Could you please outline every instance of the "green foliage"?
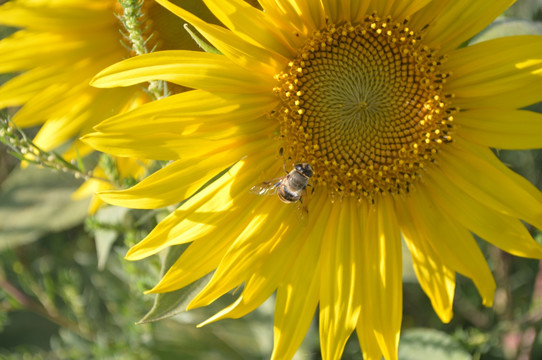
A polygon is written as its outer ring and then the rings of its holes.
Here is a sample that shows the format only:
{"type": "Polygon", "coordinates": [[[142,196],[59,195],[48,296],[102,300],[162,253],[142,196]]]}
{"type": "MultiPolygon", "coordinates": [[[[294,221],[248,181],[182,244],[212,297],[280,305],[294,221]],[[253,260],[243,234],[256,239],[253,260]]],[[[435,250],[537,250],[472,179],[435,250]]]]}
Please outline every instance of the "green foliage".
{"type": "Polygon", "coordinates": [[[470,42],[471,45],[477,43],[493,39],[507,36],[526,35],[542,35],[542,23],[518,19],[508,19],[504,18],[495,22],[482,32],[473,38],[470,42]]]}
{"type": "Polygon", "coordinates": [[[60,231],[69,229],[81,223],[86,216],[89,200],[73,201],[70,195],[80,186],[81,181],[77,180],[71,175],[55,172],[51,170],[31,166],[25,169],[15,169],[2,185],[0,193],[0,228],[2,232],[0,239],[0,251],[7,248],[11,248],[35,241],[44,234],[50,231],[60,231]]]}
{"type": "Polygon", "coordinates": [[[114,243],[119,237],[119,233],[123,231],[122,223],[128,211],[126,208],[114,207],[106,207],[99,210],[93,218],[87,218],[87,230],[92,231],[94,235],[97,257],[98,262],[97,266],[100,271],[104,269],[110,254],[114,243]]]}
{"type": "MultiPolygon", "coordinates": [[[[161,264],[158,257],[146,261],[130,262],[123,259],[128,247],[140,240],[155,226],[158,218],[163,217],[163,211],[139,211],[113,207],[102,208],[93,216],[86,218],[85,227],[81,225],[86,216],[88,200],[75,204],[69,196],[81,184],[71,175],[31,166],[25,169],[15,169],[2,185],[0,208],[2,218],[0,243],[5,245],[0,257],[0,358],[13,359],[202,359],[262,359],[271,352],[272,326],[272,304],[246,319],[219,326],[211,325],[199,330],[195,326],[232,301],[231,297],[222,300],[218,307],[191,313],[150,324],[135,324],[151,307],[154,296],[141,294],[153,286],[160,275],[161,264]],[[19,237],[13,237],[11,229],[24,229],[19,237]]],[[[147,315],[144,322],[153,320],[164,299],[178,299],[174,296],[155,298],[155,311],[147,315]]],[[[174,261],[181,253],[172,251],[164,258],[167,263],[174,261]]]]}
{"type": "MultiPolygon", "coordinates": [[[[0,338],[0,349],[26,353],[25,346],[38,347],[48,358],[71,359],[98,358],[112,358],[124,354],[124,358],[153,358],[145,355],[151,353],[149,349],[153,344],[145,340],[149,330],[143,327],[137,327],[130,318],[125,316],[127,309],[141,312],[145,305],[139,297],[129,295],[139,293],[139,289],[131,285],[130,276],[123,268],[123,261],[118,253],[113,261],[109,262],[107,270],[102,272],[96,271],[96,257],[93,252],[91,239],[79,228],[73,230],[43,237],[32,245],[23,246],[13,250],[4,251],[0,258],[5,271],[2,282],[10,285],[2,287],[5,291],[3,305],[11,311],[8,317],[5,332],[0,338]],[[18,300],[16,304],[12,303],[11,310],[8,302],[9,298],[18,300]],[[31,312],[13,312],[21,307],[31,312]],[[8,336],[10,334],[24,335],[19,338],[8,336]],[[42,320],[36,318],[38,314],[42,320]]],[[[32,353],[39,352],[33,348],[32,353]]]]}
{"type": "Polygon", "coordinates": [[[184,29],[189,33],[192,38],[203,51],[209,53],[220,54],[220,52],[201,37],[194,31],[191,28],[188,24],[185,24],[184,29]]]}
{"type": "Polygon", "coordinates": [[[518,0],[514,5],[509,8],[505,14],[506,17],[513,18],[517,18],[529,20],[542,21],[542,3],[538,0],[518,0]]]}
{"type": "MultiPolygon", "coordinates": [[[[160,320],[168,318],[183,312],[185,311],[188,304],[204,287],[210,278],[210,276],[206,276],[191,284],[181,289],[175,291],[156,294],[153,306],[149,312],[138,322],[141,324],[160,320]]],[[[161,274],[163,275],[175,262],[182,254],[186,248],[186,246],[175,246],[167,249],[167,254],[163,262],[161,274]]]]}
{"type": "Polygon", "coordinates": [[[472,360],[471,355],[462,347],[460,343],[454,340],[453,337],[443,332],[432,329],[421,328],[407,329],[402,333],[399,351],[399,358],[402,360],[417,360],[421,359],[444,360],[472,360]]]}
{"type": "MultiPolygon", "coordinates": [[[[122,24],[124,29],[121,33],[124,38],[122,44],[128,51],[139,55],[146,54],[155,50],[154,48],[150,49],[147,46],[152,37],[145,37],[144,32],[147,30],[145,22],[148,19],[142,10],[144,0],[118,0],[119,3],[123,10],[122,14],[117,17],[122,24]]],[[[155,100],[168,96],[169,92],[166,81],[150,81],[146,90],[147,93],[155,100]]]]}

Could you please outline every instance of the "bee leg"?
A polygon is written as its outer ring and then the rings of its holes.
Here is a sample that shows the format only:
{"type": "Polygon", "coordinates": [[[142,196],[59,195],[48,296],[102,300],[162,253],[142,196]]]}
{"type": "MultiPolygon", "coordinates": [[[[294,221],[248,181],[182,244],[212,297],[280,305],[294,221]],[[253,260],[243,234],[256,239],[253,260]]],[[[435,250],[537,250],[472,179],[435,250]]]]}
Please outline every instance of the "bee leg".
{"type": "Polygon", "coordinates": [[[284,157],[283,158],[283,169],[286,174],[290,173],[286,170],[286,163],[284,157]]]}
{"type": "Polygon", "coordinates": [[[298,207],[302,214],[302,216],[306,218],[306,217],[308,214],[308,207],[307,205],[303,203],[303,197],[300,197],[299,199],[299,203],[298,207]]]}
{"type": "Polygon", "coordinates": [[[284,170],[287,175],[288,173],[288,171],[286,169],[286,165],[285,160],[283,154],[284,156],[284,149],[282,146],[279,150],[279,156],[282,157],[283,161],[283,170],[284,170]]]}

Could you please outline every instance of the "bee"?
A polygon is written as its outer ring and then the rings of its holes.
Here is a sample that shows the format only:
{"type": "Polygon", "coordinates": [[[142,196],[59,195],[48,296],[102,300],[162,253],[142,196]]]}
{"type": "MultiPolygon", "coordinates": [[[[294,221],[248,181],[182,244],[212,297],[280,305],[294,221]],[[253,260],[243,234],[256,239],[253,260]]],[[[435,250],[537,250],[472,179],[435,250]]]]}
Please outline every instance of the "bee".
{"type": "Polygon", "coordinates": [[[302,204],[302,199],[305,194],[308,183],[313,174],[312,170],[309,164],[305,163],[299,163],[294,166],[294,169],[282,177],[264,182],[260,184],[253,186],[249,192],[260,195],[273,195],[277,194],[280,200],[286,203],[293,203],[298,201],[302,204]]]}

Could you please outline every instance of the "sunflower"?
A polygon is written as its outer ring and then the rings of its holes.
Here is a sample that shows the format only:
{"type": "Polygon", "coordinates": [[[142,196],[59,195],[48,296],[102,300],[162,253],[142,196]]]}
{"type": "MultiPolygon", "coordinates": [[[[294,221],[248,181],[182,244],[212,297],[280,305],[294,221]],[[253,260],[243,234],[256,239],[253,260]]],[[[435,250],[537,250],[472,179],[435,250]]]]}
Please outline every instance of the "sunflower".
{"type": "MultiPolygon", "coordinates": [[[[89,86],[89,80],[103,68],[135,54],[126,36],[127,30],[120,19],[124,10],[118,0],[59,0],[53,1],[37,0],[14,0],[0,6],[0,24],[21,28],[11,36],[0,41],[0,73],[21,73],[0,87],[0,108],[11,107],[21,107],[12,120],[22,128],[42,125],[33,142],[46,151],[54,149],[88,132],[102,119],[130,109],[150,100],[146,90],[140,86],[115,89],[99,89],[89,86]]],[[[132,5],[139,11],[140,23],[136,24],[149,50],[153,48],[198,49],[196,45],[182,27],[182,21],[153,1],[133,1],[132,5]]],[[[127,165],[119,171],[135,177],[142,175],[144,170],[134,159],[117,161],[118,166],[127,165]]],[[[77,140],[65,154],[68,159],[87,154],[92,149],[77,140]]],[[[90,195],[86,188],[101,189],[112,187],[103,181],[91,180],[74,196],[90,195]]],[[[211,14],[201,4],[200,0],[190,1],[187,7],[210,19],[211,14]]],[[[98,168],[94,175],[99,177],[104,170],[98,168]]],[[[96,210],[96,204],[90,208],[96,210]]]]}
{"type": "Polygon", "coordinates": [[[512,254],[523,257],[542,258],[542,247],[534,241],[522,220],[542,230],[542,194],[532,184],[503,165],[491,149],[525,149],[542,147],[542,115],[519,109],[542,100],[542,36],[507,37],[467,46],[462,46],[512,4],[511,0],[473,1],[420,1],[260,0],[257,8],[238,0],[205,0],[205,4],[225,26],[211,25],[166,0],[157,1],[195,27],[218,52],[164,51],[129,59],[104,70],[92,82],[97,87],[127,86],[150,80],[165,80],[194,89],[139,107],[133,111],[104,120],[84,141],[97,149],[119,155],[172,161],[169,165],[127,190],[103,192],[100,197],[111,204],[135,208],[155,208],[182,203],[126,255],[129,260],[139,260],[176,244],[191,244],[150,293],[162,293],[180,289],[214,271],[210,281],[188,306],[188,310],[208,305],[228,291],[243,285],[238,300],[205,322],[244,316],[276,292],[274,359],[289,359],[295,354],[318,308],[322,359],[339,359],[349,336],[356,331],[365,359],[396,359],[402,316],[401,237],[409,248],[418,280],[442,322],[451,321],[456,272],[473,280],[485,306],[491,306],[496,285],[474,235],[512,254]],[[258,196],[249,190],[259,183],[280,185],[269,192],[281,192],[285,180],[276,180],[299,164],[308,164],[313,173],[298,204],[285,204],[276,196],[258,196]]]}

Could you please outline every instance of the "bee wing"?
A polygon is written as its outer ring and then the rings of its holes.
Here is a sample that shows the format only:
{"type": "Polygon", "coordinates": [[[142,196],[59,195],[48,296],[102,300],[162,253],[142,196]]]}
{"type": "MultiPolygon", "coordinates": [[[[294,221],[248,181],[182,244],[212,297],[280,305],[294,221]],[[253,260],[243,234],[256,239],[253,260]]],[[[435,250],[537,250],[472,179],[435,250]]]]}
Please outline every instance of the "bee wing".
{"type": "Polygon", "coordinates": [[[272,180],[266,181],[252,187],[250,190],[251,193],[259,195],[275,195],[282,180],[282,178],[278,178],[272,180]]]}

